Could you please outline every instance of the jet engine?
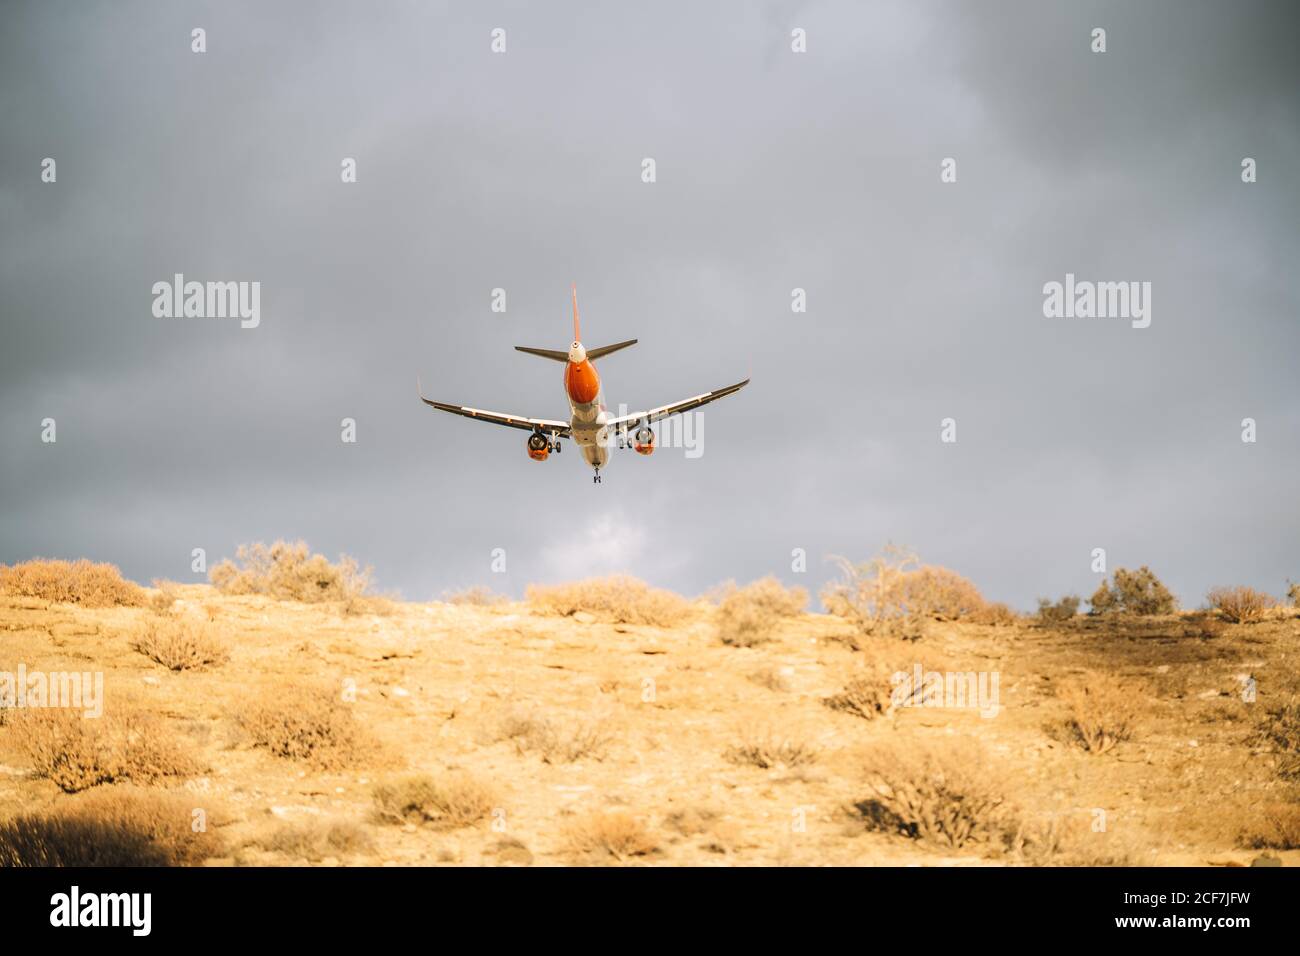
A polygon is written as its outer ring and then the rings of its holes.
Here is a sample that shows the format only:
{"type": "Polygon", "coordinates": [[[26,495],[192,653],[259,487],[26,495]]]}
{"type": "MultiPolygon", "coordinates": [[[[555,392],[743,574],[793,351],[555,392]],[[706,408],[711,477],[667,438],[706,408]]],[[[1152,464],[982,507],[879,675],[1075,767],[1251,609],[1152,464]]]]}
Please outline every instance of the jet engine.
{"type": "Polygon", "coordinates": [[[536,461],[545,461],[548,457],[550,449],[550,444],[546,438],[541,433],[532,433],[527,442],[527,448],[529,457],[536,461]]]}
{"type": "Polygon", "coordinates": [[[654,452],[654,432],[647,426],[642,425],[634,434],[634,448],[637,453],[648,456],[654,452]]]}

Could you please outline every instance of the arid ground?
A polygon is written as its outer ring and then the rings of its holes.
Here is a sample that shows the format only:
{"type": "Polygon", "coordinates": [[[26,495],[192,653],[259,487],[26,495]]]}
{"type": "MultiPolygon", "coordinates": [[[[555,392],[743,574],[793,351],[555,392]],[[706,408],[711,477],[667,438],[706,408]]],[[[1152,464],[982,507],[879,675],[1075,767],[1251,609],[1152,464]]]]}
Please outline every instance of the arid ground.
{"type": "Polygon", "coordinates": [[[862,637],[843,618],[806,612],[779,619],[767,639],[745,647],[720,641],[716,605],[700,600],[672,626],[618,623],[529,603],[383,603],[376,611],[224,594],[205,584],[153,592],[153,606],[92,608],[0,595],[0,670],[104,673],[104,721],[125,713],[146,715],[146,733],[179,749],[180,766],[142,773],[108,767],[100,779],[54,774],[20,725],[32,715],[11,711],[0,727],[0,821],[56,819],[103,792],[176,794],[175,804],[201,810],[209,841],[195,862],[211,865],[1040,865],[1297,864],[1295,786],[1270,707],[1295,700],[1300,616],[1283,608],[1256,624],[1226,624],[1205,611],[1142,618],[1077,616],[1061,624],[929,622],[919,640],[862,637]],[[971,706],[887,706],[843,692],[918,665],[928,671],[997,674],[997,714],[987,717],[971,706]],[[1136,694],[1125,727],[1090,752],[1061,687],[1099,674],[1136,694]],[[221,644],[215,660],[173,671],[136,646],[161,623],[221,644]],[[938,761],[920,770],[905,755],[919,753],[938,761]],[[970,814],[971,839],[962,838],[962,813],[970,814]]]}

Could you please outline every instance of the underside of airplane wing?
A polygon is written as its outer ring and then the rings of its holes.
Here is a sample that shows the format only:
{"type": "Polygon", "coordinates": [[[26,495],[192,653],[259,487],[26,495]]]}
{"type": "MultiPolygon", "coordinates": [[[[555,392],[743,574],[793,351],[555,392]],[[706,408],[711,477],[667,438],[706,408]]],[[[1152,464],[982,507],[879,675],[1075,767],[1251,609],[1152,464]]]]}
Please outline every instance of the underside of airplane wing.
{"type": "Polygon", "coordinates": [[[748,378],[741,382],[674,403],[612,419],[607,424],[612,428],[619,428],[636,423],[650,424],[676,414],[692,410],[736,392],[750,382],[748,378]]]}
{"type": "Polygon", "coordinates": [[[470,418],[486,421],[523,430],[538,431],[561,438],[570,438],[570,424],[562,421],[531,418],[484,410],[456,404],[439,402],[425,398],[421,391],[420,395],[421,401],[433,408],[470,418]]]}

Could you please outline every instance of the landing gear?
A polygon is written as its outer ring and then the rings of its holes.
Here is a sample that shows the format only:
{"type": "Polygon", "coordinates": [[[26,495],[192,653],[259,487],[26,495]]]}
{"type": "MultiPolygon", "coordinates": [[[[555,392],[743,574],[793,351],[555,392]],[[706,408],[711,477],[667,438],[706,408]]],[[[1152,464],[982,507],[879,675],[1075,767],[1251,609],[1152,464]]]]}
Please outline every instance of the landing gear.
{"type": "Polygon", "coordinates": [[[593,483],[601,483],[602,480],[600,474],[599,469],[597,468],[593,477],[593,483]]]}

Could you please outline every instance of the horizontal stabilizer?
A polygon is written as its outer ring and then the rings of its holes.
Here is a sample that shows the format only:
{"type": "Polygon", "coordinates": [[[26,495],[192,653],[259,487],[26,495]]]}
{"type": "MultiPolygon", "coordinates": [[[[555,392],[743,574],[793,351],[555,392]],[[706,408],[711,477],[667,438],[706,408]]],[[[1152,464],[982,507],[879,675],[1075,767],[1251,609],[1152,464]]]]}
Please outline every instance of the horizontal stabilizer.
{"type": "Polygon", "coordinates": [[[588,350],[587,355],[588,359],[597,359],[638,343],[636,338],[615,344],[588,350]]]}
{"type": "MultiPolygon", "coordinates": [[[[550,359],[559,362],[568,362],[568,351],[518,346],[514,346],[518,351],[550,359]]],[[[593,349],[587,350],[586,355],[588,359],[597,359],[635,344],[639,341],[635,339],[593,349]]]]}
{"type": "Polygon", "coordinates": [[[516,350],[522,352],[547,358],[555,361],[564,362],[568,362],[568,353],[565,351],[516,346],[516,350]]]}

